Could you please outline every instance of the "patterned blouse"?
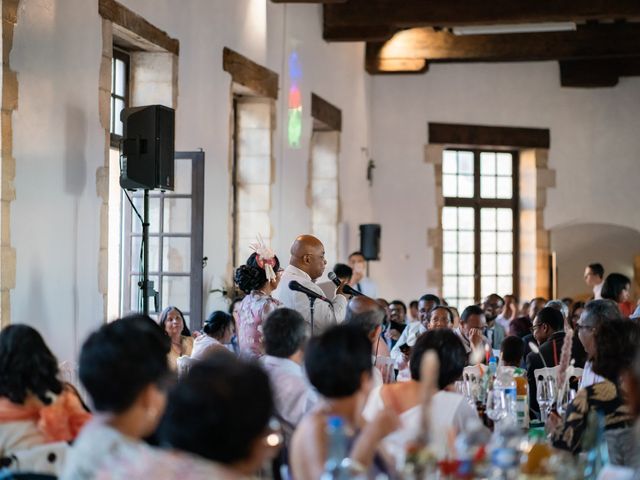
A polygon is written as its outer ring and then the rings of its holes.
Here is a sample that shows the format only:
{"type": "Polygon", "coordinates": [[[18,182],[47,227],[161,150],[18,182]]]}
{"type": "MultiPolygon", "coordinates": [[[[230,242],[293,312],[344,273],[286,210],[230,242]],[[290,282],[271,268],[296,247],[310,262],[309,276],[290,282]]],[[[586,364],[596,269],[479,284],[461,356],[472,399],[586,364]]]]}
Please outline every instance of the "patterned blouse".
{"type": "Polygon", "coordinates": [[[254,290],[242,300],[239,312],[239,319],[237,327],[238,331],[238,340],[241,353],[256,357],[264,355],[264,344],[262,324],[270,312],[283,306],[280,302],[269,295],[266,295],[260,291],[254,290]]]}
{"type": "Polygon", "coordinates": [[[552,438],[553,446],[560,449],[567,450],[577,454],[581,452],[581,440],[587,425],[588,414],[592,409],[604,413],[605,425],[605,430],[611,430],[625,428],[633,426],[633,418],[629,409],[625,403],[619,388],[612,382],[606,379],[601,382],[579,390],[574,399],[567,408],[563,426],[554,433],[552,438]]]}

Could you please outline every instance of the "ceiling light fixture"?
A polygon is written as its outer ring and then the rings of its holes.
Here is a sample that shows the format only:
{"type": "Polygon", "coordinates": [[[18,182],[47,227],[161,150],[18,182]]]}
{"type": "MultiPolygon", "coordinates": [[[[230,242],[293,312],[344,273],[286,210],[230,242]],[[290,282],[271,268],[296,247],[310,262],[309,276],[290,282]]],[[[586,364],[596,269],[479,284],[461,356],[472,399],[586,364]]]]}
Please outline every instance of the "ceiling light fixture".
{"type": "Polygon", "coordinates": [[[553,32],[562,31],[575,31],[577,27],[575,23],[571,22],[549,22],[545,23],[515,24],[493,25],[461,26],[452,28],[453,33],[460,36],[465,35],[500,34],[527,33],[553,32]]]}

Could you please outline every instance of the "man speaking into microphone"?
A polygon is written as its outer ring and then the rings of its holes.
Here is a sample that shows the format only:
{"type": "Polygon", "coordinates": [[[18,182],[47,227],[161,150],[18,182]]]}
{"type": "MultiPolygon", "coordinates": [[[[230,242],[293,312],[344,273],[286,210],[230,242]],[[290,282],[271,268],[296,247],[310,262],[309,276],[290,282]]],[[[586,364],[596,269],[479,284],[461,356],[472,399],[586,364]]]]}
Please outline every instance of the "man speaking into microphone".
{"type": "Polygon", "coordinates": [[[312,235],[302,235],[297,237],[292,246],[290,261],[282,276],[278,287],[272,296],[282,302],[284,306],[298,311],[312,327],[313,334],[317,335],[334,325],[343,321],[346,312],[347,300],[343,293],[344,282],[337,288],[335,298],[325,298],[323,290],[314,282],[323,275],[326,264],[325,251],[322,242],[312,235]],[[290,288],[291,282],[297,282],[302,288],[294,291],[290,288]],[[310,297],[314,298],[313,324],[311,324],[312,319],[310,297]],[[299,290],[307,290],[306,294],[299,290]],[[317,299],[313,294],[317,294],[317,299]]]}

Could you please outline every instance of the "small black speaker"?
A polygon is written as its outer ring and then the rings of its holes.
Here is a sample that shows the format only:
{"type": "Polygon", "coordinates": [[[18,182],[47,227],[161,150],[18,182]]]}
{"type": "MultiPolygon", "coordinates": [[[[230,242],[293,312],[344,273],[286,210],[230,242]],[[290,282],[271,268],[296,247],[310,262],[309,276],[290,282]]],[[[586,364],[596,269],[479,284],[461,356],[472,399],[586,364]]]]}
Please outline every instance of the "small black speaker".
{"type": "Polygon", "coordinates": [[[364,224],[359,226],[360,232],[360,250],[363,254],[366,260],[379,260],[380,252],[380,248],[381,226],[378,224],[364,224]]]}
{"type": "Polygon", "coordinates": [[[122,148],[123,158],[121,167],[120,184],[122,188],[131,189],[149,189],[174,190],[175,113],[173,109],[160,105],[147,106],[124,109],[121,113],[121,119],[123,123],[123,144],[122,148]]]}

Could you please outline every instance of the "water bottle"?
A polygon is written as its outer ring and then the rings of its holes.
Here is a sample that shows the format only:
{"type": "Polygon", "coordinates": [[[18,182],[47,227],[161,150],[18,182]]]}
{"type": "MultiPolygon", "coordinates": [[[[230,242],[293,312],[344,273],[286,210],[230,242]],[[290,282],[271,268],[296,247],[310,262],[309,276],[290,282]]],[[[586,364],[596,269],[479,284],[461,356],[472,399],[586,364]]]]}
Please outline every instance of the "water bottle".
{"type": "Polygon", "coordinates": [[[499,426],[508,425],[517,425],[517,387],[513,375],[513,370],[509,367],[500,367],[497,372],[493,387],[497,391],[502,391],[505,399],[506,415],[500,422],[499,426]]]}
{"type": "Polygon", "coordinates": [[[324,471],[320,480],[335,480],[345,478],[341,469],[342,461],[347,457],[347,453],[348,444],[344,426],[344,422],[342,418],[338,416],[332,416],[328,418],[326,430],[328,443],[328,455],[325,462],[324,471]]]}

